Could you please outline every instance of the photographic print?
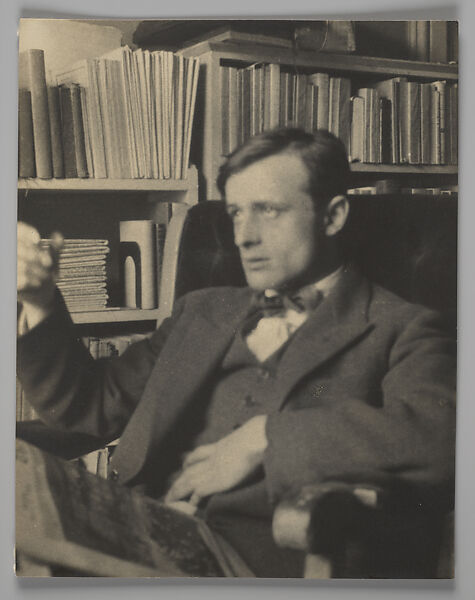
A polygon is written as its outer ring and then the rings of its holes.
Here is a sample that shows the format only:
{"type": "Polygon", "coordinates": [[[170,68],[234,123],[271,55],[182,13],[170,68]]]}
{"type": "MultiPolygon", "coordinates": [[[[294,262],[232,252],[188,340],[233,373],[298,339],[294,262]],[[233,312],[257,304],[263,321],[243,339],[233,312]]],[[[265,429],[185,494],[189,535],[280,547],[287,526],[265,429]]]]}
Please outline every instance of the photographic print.
{"type": "Polygon", "coordinates": [[[21,577],[66,577],[450,579],[454,577],[455,402],[457,323],[458,89],[458,21],[381,21],[266,19],[21,19],[19,25],[18,154],[18,310],[16,428],[16,574],[21,577]]]}

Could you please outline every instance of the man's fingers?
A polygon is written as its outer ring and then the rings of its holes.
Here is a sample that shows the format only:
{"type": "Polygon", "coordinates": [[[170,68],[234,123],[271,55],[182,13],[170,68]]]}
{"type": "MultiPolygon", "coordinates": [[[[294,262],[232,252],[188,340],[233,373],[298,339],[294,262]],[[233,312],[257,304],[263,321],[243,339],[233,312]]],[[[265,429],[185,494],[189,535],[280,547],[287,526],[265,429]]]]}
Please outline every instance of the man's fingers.
{"type": "Polygon", "coordinates": [[[168,492],[165,498],[165,503],[181,500],[190,496],[194,488],[187,471],[184,471],[177,479],[172,486],[168,492]]]}
{"type": "Polygon", "coordinates": [[[193,493],[197,493],[200,498],[207,496],[211,493],[212,481],[215,475],[212,470],[208,461],[202,460],[186,468],[175,481],[168,492],[165,500],[166,502],[180,500],[190,497],[193,493]]]}
{"type": "Polygon", "coordinates": [[[185,456],[183,463],[184,469],[192,465],[209,457],[213,452],[215,448],[215,444],[208,444],[200,446],[185,456]]]}
{"type": "Polygon", "coordinates": [[[64,239],[63,235],[59,232],[55,231],[56,232],[53,232],[50,239],[50,243],[51,247],[55,250],[59,252],[63,247],[64,245],[64,239]]]}

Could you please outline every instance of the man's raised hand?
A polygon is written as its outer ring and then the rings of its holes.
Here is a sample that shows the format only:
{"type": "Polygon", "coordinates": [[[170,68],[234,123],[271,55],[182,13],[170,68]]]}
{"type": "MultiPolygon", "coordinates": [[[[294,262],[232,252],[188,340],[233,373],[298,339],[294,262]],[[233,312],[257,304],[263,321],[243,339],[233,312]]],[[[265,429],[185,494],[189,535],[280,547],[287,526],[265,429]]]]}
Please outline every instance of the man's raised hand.
{"type": "Polygon", "coordinates": [[[40,244],[40,236],[38,231],[26,223],[20,222],[17,228],[17,290],[18,300],[23,304],[29,328],[33,327],[49,315],[52,309],[56,279],[59,253],[63,243],[62,235],[55,234],[48,249],[42,248],[40,244]]]}

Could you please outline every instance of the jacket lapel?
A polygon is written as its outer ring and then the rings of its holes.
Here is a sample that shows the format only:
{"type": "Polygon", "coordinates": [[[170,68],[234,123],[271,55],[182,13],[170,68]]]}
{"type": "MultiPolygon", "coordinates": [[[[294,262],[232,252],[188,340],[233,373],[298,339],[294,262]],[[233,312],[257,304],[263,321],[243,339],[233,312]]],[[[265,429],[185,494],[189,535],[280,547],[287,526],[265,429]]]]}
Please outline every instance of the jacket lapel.
{"type": "Polygon", "coordinates": [[[368,331],[372,326],[368,319],[368,306],[370,298],[370,291],[368,282],[357,273],[352,267],[347,267],[343,273],[335,288],[309,319],[296,333],[283,356],[279,367],[280,377],[284,384],[280,389],[277,407],[281,407],[287,400],[291,391],[302,378],[319,367],[368,331]]]}
{"type": "Polygon", "coordinates": [[[142,399],[128,424],[113,458],[113,465],[120,465],[120,477],[122,482],[127,482],[137,475],[145,463],[147,456],[154,452],[196,393],[213,373],[221,361],[239,326],[248,312],[250,297],[250,292],[239,290],[234,301],[209,306],[207,313],[196,313],[176,327],[166,346],[160,355],[144,390],[142,399]]]}

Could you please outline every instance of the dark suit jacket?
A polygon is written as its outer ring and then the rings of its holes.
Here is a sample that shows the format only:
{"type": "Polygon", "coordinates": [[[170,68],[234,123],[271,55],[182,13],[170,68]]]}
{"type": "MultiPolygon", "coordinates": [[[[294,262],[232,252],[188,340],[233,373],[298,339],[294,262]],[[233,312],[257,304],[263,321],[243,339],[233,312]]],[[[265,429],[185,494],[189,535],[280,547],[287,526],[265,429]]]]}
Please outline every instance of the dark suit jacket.
{"type": "MultiPolygon", "coordinates": [[[[263,516],[269,514],[273,503],[307,483],[335,480],[374,484],[405,493],[421,505],[450,504],[454,470],[455,397],[455,360],[453,340],[442,332],[437,314],[422,307],[408,303],[347,269],[336,288],[296,333],[280,363],[284,384],[279,391],[278,409],[268,417],[267,432],[269,444],[260,475],[235,490],[213,496],[208,504],[208,513],[231,512],[263,516]]],[[[171,470],[177,466],[191,427],[199,421],[200,405],[216,369],[248,311],[251,291],[243,288],[216,288],[194,292],[178,300],[172,317],[166,320],[151,338],[134,344],[119,358],[93,361],[83,346],[73,337],[70,319],[63,307],[18,341],[18,373],[26,392],[45,422],[68,431],[86,432],[106,441],[122,436],[112,462],[120,481],[129,486],[164,481],[171,470]]]]}

